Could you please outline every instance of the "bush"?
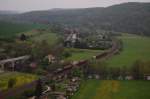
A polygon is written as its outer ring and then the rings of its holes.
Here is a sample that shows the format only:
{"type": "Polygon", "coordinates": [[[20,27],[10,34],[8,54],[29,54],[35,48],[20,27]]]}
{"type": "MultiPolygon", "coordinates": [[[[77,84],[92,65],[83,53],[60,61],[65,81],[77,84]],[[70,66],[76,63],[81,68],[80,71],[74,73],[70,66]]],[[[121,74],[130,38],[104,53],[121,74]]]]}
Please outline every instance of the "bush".
{"type": "Polygon", "coordinates": [[[8,89],[11,88],[13,88],[16,83],[16,78],[10,78],[8,82],[8,89]]]}
{"type": "Polygon", "coordinates": [[[33,72],[38,75],[42,75],[46,73],[46,71],[40,68],[37,69],[33,72]]]}
{"type": "Polygon", "coordinates": [[[83,75],[82,69],[81,71],[79,68],[74,68],[72,74],[72,76],[78,77],[82,77],[83,75]]]}
{"type": "Polygon", "coordinates": [[[42,95],[43,89],[43,85],[41,80],[40,78],[37,82],[36,87],[34,93],[37,98],[38,98],[42,95]]]}
{"type": "Polygon", "coordinates": [[[68,51],[64,51],[63,53],[63,57],[65,57],[66,58],[71,56],[72,54],[68,51]]]}
{"type": "Polygon", "coordinates": [[[32,89],[24,91],[23,96],[28,97],[30,97],[34,95],[34,91],[35,90],[32,89]]]}

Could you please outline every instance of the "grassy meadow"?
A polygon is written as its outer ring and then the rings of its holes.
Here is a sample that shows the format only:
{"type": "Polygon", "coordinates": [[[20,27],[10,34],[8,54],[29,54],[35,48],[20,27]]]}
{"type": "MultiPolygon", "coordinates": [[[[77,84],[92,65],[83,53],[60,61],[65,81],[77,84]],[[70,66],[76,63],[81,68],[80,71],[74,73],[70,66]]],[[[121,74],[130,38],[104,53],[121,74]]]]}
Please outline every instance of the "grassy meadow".
{"type": "Polygon", "coordinates": [[[70,52],[71,52],[71,56],[65,59],[65,60],[72,61],[77,61],[81,60],[93,58],[91,57],[101,53],[103,51],[101,50],[94,50],[84,49],[70,48],[69,48],[64,49],[70,52]]]}
{"type": "Polygon", "coordinates": [[[42,31],[42,32],[35,29],[35,30],[30,31],[26,32],[23,33],[28,36],[29,36],[29,40],[32,41],[36,42],[40,42],[44,40],[49,44],[51,45],[56,44],[57,40],[58,42],[59,37],[56,33],[52,33],[48,31],[42,31]]]}
{"type": "Polygon", "coordinates": [[[150,92],[150,81],[125,81],[109,80],[86,80],[88,81],[83,81],[80,87],[80,88],[76,94],[75,92],[75,95],[70,99],[149,99],[150,97],[149,90],[150,92]]]}
{"type": "Polygon", "coordinates": [[[139,36],[130,34],[123,34],[123,36],[119,37],[123,42],[123,50],[120,52],[121,53],[112,57],[108,60],[106,61],[108,64],[108,66],[115,67],[119,67],[124,66],[129,67],[137,60],[150,60],[150,38],[146,37],[139,36]]]}
{"type": "Polygon", "coordinates": [[[16,72],[4,72],[6,73],[1,73],[0,76],[0,90],[4,90],[8,88],[8,83],[9,79],[14,78],[12,79],[16,79],[16,83],[15,86],[19,86],[30,82],[38,78],[37,77],[37,76],[29,74],[16,72]]]}

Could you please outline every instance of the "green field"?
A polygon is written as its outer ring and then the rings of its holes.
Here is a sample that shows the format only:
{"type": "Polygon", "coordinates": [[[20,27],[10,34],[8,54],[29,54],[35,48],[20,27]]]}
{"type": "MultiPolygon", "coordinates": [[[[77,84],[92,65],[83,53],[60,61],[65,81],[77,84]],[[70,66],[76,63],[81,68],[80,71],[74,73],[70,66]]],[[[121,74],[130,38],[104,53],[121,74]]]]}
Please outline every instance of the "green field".
{"type": "Polygon", "coordinates": [[[129,67],[137,60],[150,60],[150,38],[146,37],[143,37],[135,35],[127,34],[122,35],[124,36],[119,37],[123,42],[123,51],[119,52],[121,53],[112,57],[107,61],[108,65],[108,66],[115,67],[119,67],[124,66],[129,67]]]}
{"type": "Polygon", "coordinates": [[[16,79],[16,85],[14,86],[19,86],[24,84],[27,83],[28,83],[38,78],[37,77],[37,76],[29,74],[16,72],[8,72],[4,73],[1,73],[0,76],[0,90],[3,90],[7,89],[9,79],[13,78],[16,79]]]}
{"type": "Polygon", "coordinates": [[[58,40],[60,36],[54,33],[52,33],[49,31],[42,31],[42,32],[35,29],[35,30],[30,31],[26,32],[23,33],[28,36],[29,36],[29,40],[32,41],[36,42],[40,42],[44,40],[49,44],[51,45],[56,44],[56,43],[58,40]]]}
{"type": "Polygon", "coordinates": [[[87,59],[92,58],[92,56],[94,56],[101,53],[103,51],[101,50],[95,50],[83,49],[69,48],[64,49],[70,52],[71,52],[71,56],[65,59],[66,60],[71,61],[75,61],[87,59]]]}
{"type": "Polygon", "coordinates": [[[0,37],[10,37],[14,36],[19,33],[22,32],[31,30],[37,28],[44,28],[45,26],[46,25],[34,24],[29,24],[25,23],[27,24],[23,23],[25,24],[21,23],[17,23],[7,22],[0,21],[0,37]]]}
{"type": "Polygon", "coordinates": [[[84,81],[81,85],[80,88],[76,94],[71,98],[73,99],[150,99],[150,93],[149,95],[150,89],[150,81],[124,81],[108,80],[86,80],[88,81],[84,81]]]}

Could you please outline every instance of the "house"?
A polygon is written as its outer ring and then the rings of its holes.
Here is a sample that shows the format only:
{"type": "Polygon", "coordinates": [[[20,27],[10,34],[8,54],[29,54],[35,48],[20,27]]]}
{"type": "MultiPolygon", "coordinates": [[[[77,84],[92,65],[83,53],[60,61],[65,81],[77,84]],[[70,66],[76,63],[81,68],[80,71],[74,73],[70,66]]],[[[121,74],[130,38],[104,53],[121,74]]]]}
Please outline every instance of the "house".
{"type": "Polygon", "coordinates": [[[150,74],[145,74],[144,77],[145,80],[150,80],[150,74]]]}
{"type": "Polygon", "coordinates": [[[47,57],[49,63],[54,63],[56,60],[55,56],[54,56],[51,54],[50,53],[47,57]]]}
{"type": "Polygon", "coordinates": [[[80,38],[77,36],[79,36],[79,32],[76,30],[71,30],[67,32],[64,39],[64,45],[67,47],[75,47],[75,43],[78,41],[79,41],[80,38]]]}
{"type": "Polygon", "coordinates": [[[125,78],[125,80],[133,80],[133,76],[129,75],[128,74],[125,78]]]}
{"type": "Polygon", "coordinates": [[[33,97],[29,97],[28,99],[36,99],[36,96],[31,96],[33,97]]]}
{"type": "Polygon", "coordinates": [[[78,61],[73,61],[72,64],[74,65],[78,64],[78,61]]]}
{"type": "Polygon", "coordinates": [[[93,56],[93,59],[96,59],[96,56],[93,56]]]}
{"type": "Polygon", "coordinates": [[[101,34],[99,34],[98,37],[100,40],[104,38],[105,37],[101,34]]]}
{"type": "Polygon", "coordinates": [[[120,75],[118,78],[118,80],[123,80],[123,77],[120,75]]]}
{"type": "Polygon", "coordinates": [[[78,77],[74,77],[70,80],[73,82],[77,82],[80,81],[80,78],[78,77]]]}
{"type": "Polygon", "coordinates": [[[37,63],[35,62],[31,62],[29,66],[33,69],[35,69],[37,67],[37,63]]]}
{"type": "Polygon", "coordinates": [[[65,96],[61,95],[60,95],[55,99],[67,99],[65,96]]]}
{"type": "Polygon", "coordinates": [[[92,75],[90,75],[89,74],[88,79],[92,79],[92,75]]]}
{"type": "Polygon", "coordinates": [[[100,75],[96,74],[94,75],[95,77],[95,79],[100,79],[100,75]]]}

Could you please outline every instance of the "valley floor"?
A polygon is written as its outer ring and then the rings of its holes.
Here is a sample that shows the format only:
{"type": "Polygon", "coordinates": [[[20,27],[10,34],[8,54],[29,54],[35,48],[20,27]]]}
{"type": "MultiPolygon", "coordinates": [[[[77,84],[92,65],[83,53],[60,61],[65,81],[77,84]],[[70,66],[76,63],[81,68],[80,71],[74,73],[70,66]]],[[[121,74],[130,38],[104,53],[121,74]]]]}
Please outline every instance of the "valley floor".
{"type": "Polygon", "coordinates": [[[123,36],[119,37],[123,42],[123,50],[119,53],[121,54],[115,55],[105,62],[109,65],[107,66],[116,67],[120,67],[124,66],[129,67],[137,60],[148,61],[150,60],[150,39],[149,37],[145,37],[129,34],[123,34],[123,36]]]}

